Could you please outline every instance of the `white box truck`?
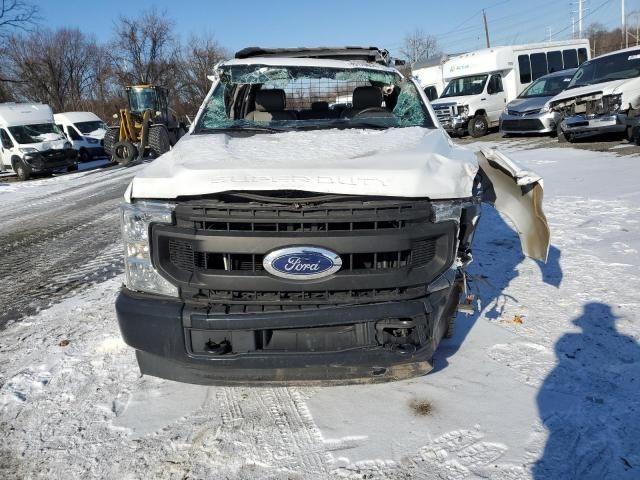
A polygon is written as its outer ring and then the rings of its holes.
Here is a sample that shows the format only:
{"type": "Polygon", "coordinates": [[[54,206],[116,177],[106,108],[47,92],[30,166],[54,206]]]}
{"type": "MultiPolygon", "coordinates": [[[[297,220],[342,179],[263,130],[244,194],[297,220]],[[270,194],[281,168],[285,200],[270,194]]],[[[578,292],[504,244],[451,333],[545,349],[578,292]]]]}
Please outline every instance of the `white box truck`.
{"type": "Polygon", "coordinates": [[[590,58],[589,42],[585,39],[512,46],[504,46],[479,50],[455,57],[446,62],[444,69],[444,75],[447,85],[439,99],[431,102],[441,124],[450,134],[463,135],[468,132],[473,138],[485,135],[491,127],[498,127],[499,119],[507,103],[516,98],[531,82],[549,73],[579,66],[590,58]]]}
{"type": "Polygon", "coordinates": [[[0,171],[14,171],[22,180],[26,180],[35,174],[48,174],[58,171],[72,170],[77,168],[77,153],[69,142],[55,124],[52,110],[49,105],[33,103],[2,103],[0,107],[0,171]]]}
{"type": "Polygon", "coordinates": [[[78,154],[80,161],[88,161],[94,158],[105,156],[104,145],[104,138],[107,128],[106,124],[95,114],[91,112],[65,112],[54,115],[55,122],[60,130],[64,133],[78,154]]]}

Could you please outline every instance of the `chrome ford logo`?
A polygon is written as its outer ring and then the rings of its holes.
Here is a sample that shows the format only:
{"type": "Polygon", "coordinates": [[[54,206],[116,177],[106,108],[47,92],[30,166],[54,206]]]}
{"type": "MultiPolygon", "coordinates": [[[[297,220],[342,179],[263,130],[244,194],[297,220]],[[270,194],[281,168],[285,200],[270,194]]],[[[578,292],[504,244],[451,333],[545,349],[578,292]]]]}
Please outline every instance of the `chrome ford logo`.
{"type": "Polygon", "coordinates": [[[291,247],[273,251],[266,255],[263,261],[263,266],[269,273],[283,278],[294,279],[314,279],[326,277],[336,272],[341,268],[342,264],[341,258],[336,253],[326,249],[314,247],[291,247]]]}

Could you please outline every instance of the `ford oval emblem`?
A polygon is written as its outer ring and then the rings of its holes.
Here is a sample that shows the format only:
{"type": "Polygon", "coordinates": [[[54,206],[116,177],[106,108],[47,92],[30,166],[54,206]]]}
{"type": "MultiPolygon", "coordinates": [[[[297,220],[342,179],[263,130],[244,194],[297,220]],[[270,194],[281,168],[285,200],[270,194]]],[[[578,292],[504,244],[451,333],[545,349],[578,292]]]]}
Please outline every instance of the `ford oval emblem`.
{"type": "Polygon", "coordinates": [[[292,247],[275,250],[266,255],[263,261],[263,266],[270,273],[281,278],[306,280],[326,277],[336,272],[341,268],[342,264],[341,258],[336,253],[326,249],[315,247],[292,247]]]}

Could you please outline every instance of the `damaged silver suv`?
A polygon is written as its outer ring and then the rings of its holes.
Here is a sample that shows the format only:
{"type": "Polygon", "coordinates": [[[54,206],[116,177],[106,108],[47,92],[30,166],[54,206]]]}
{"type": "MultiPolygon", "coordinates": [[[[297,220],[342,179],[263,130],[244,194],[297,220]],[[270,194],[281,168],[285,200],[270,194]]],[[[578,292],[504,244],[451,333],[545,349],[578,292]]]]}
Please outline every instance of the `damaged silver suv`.
{"type": "Polygon", "coordinates": [[[395,380],[430,372],[433,353],[451,327],[465,289],[465,266],[472,260],[472,242],[483,202],[489,202],[514,221],[526,255],[545,260],[550,236],[542,208],[542,182],[538,176],[521,170],[497,151],[475,152],[454,145],[438,123],[424,93],[414,81],[398,72],[386,51],[373,48],[308,49],[247,49],[216,66],[211,89],[188,135],[134,178],[127,190],[122,210],[126,279],[115,306],[124,340],[135,349],[141,373],[192,383],[211,384],[320,381],[330,383],[395,380]]]}

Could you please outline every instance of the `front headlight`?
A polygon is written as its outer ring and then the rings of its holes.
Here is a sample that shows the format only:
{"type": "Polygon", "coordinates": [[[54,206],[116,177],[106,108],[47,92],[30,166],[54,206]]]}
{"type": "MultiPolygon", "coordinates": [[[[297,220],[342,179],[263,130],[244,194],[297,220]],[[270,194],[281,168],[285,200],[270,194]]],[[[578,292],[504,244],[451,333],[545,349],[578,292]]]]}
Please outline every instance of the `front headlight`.
{"type": "Polygon", "coordinates": [[[96,144],[100,141],[97,139],[89,137],[85,137],[85,139],[88,143],[92,144],[96,144]]]}
{"type": "Polygon", "coordinates": [[[620,110],[622,106],[622,94],[616,94],[612,95],[602,96],[603,111],[606,113],[611,113],[616,112],[620,110]]]}
{"type": "Polygon", "coordinates": [[[540,109],[540,113],[542,113],[542,114],[551,112],[551,108],[550,105],[547,104],[540,109]]]}
{"type": "Polygon", "coordinates": [[[174,205],[170,203],[147,201],[141,201],[130,204],[126,203],[121,206],[122,216],[122,231],[125,254],[125,283],[128,289],[170,296],[178,296],[178,288],[162,277],[152,265],[149,243],[149,227],[152,222],[172,224],[174,205]]]}
{"type": "Polygon", "coordinates": [[[469,109],[468,105],[457,106],[458,110],[458,114],[461,118],[465,119],[468,118],[469,114],[469,109]]]}
{"type": "Polygon", "coordinates": [[[19,148],[19,151],[24,154],[29,153],[34,153],[39,151],[35,148],[30,147],[26,147],[24,148],[19,148]]]}

